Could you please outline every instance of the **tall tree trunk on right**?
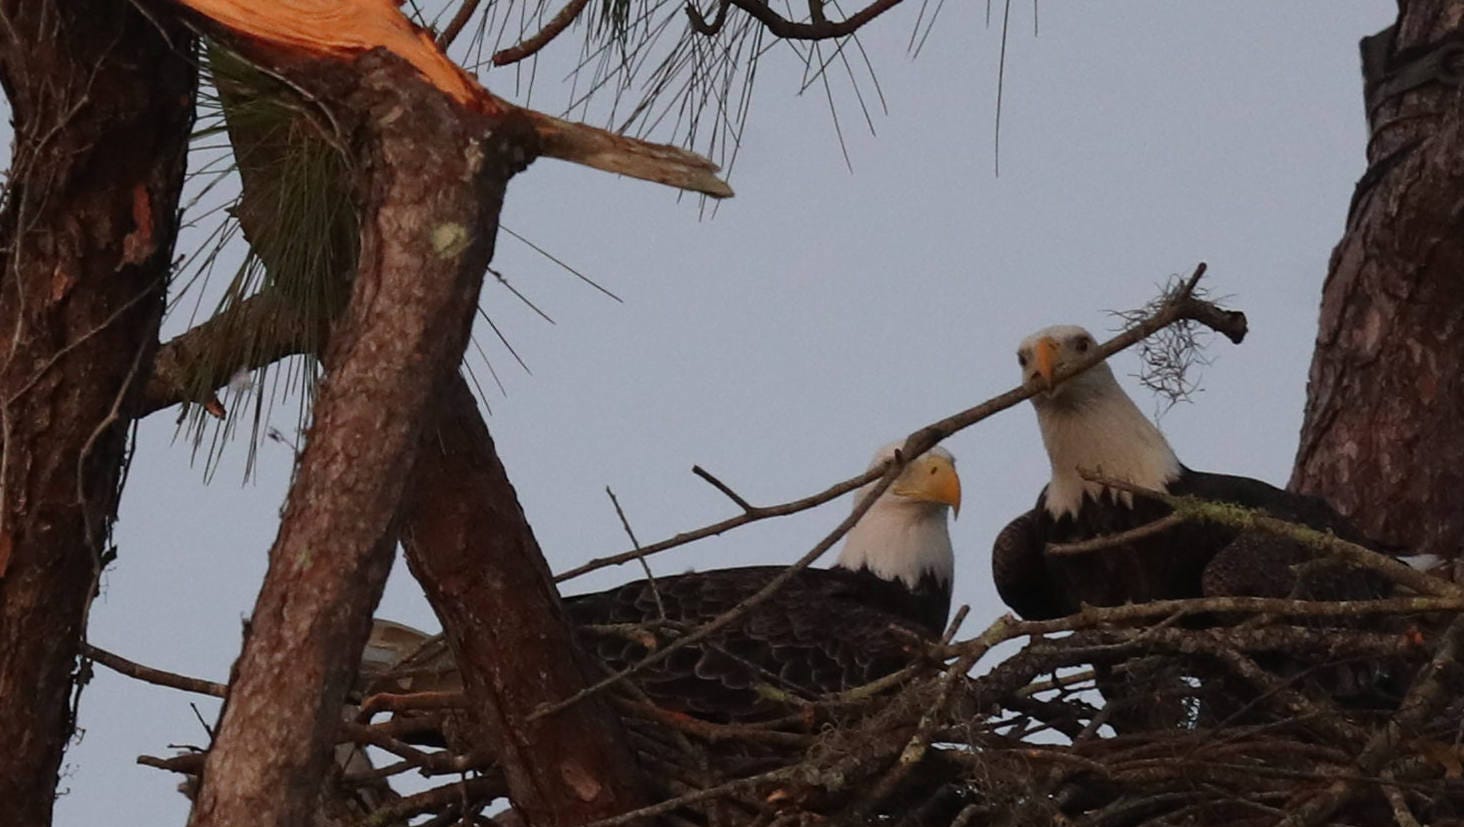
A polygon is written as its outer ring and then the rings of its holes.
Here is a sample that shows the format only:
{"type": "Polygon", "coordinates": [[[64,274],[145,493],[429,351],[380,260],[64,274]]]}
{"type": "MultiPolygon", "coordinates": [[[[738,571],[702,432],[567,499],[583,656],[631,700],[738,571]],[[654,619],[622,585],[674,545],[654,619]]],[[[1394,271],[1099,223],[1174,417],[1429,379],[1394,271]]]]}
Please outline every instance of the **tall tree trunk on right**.
{"type": "Polygon", "coordinates": [[[190,34],[180,26],[161,28],[125,0],[86,3],[5,0],[0,6],[0,78],[15,121],[14,157],[0,223],[0,404],[0,731],[0,824],[36,827],[50,823],[59,766],[73,727],[73,674],[87,611],[101,568],[122,476],[128,416],[149,374],[164,304],[191,121],[194,80],[190,34]]]}
{"type": "Polygon", "coordinates": [[[1464,5],[1454,0],[1403,0],[1396,26],[1364,41],[1364,71],[1371,138],[1367,150],[1368,169],[1359,182],[1344,237],[1335,250],[1325,285],[1300,444],[1291,484],[1293,489],[1324,496],[1378,541],[1456,559],[1464,542],[1464,219],[1464,88],[1449,68],[1458,61],[1464,29],[1464,5]]]}

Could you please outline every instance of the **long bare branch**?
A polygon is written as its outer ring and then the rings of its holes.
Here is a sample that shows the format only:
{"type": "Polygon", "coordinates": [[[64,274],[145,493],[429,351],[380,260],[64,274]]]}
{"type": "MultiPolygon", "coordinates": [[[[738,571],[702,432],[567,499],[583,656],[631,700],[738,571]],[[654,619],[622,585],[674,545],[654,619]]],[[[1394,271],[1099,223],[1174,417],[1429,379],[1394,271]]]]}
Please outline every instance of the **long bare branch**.
{"type": "Polygon", "coordinates": [[[106,666],[114,671],[134,679],[161,686],[221,698],[227,695],[227,685],[165,671],[137,663],[90,644],[83,644],[82,649],[83,656],[106,666]]]}
{"type": "MultiPolygon", "coordinates": [[[[1247,330],[1245,315],[1193,297],[1194,288],[1207,269],[1201,262],[1191,275],[1154,313],[1105,342],[1086,357],[1056,374],[1053,381],[1059,383],[1128,348],[1157,331],[1180,320],[1193,320],[1213,329],[1237,343],[1243,340],[1247,330]]],[[[830,486],[819,493],[772,506],[744,506],[743,513],[642,547],[595,559],[555,576],[561,582],[603,568],[625,563],[728,531],[748,523],[794,514],[814,508],[879,479],[886,471],[886,467],[876,467],[830,486]]],[[[907,458],[913,458],[953,434],[1028,399],[1040,389],[1035,387],[1018,386],[982,403],[932,423],[906,436],[901,454],[907,458]]],[[[739,495],[733,499],[746,503],[739,495]]]]}

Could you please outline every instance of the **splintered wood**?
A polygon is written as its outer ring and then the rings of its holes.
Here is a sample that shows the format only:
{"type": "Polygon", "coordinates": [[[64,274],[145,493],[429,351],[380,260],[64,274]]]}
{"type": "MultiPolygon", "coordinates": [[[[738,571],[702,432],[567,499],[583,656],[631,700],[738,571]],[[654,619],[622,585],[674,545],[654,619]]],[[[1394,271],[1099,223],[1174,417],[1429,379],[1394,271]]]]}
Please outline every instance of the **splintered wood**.
{"type": "Polygon", "coordinates": [[[249,0],[177,0],[181,3],[241,36],[287,50],[350,59],[376,48],[384,48],[414,66],[432,85],[462,104],[491,115],[504,113],[507,105],[486,90],[438,49],[430,35],[403,16],[391,0],[280,0],[264,5],[249,0]]]}
{"type": "Polygon", "coordinates": [[[528,120],[539,139],[542,155],[605,171],[723,198],[733,195],[732,189],[716,175],[719,166],[702,156],[676,147],[625,137],[603,129],[562,120],[531,110],[521,109],[493,95],[440,50],[430,34],[404,17],[391,0],[287,0],[266,4],[240,0],[176,0],[242,39],[288,53],[350,60],[380,47],[412,65],[429,83],[466,108],[495,117],[516,113],[528,120]]]}

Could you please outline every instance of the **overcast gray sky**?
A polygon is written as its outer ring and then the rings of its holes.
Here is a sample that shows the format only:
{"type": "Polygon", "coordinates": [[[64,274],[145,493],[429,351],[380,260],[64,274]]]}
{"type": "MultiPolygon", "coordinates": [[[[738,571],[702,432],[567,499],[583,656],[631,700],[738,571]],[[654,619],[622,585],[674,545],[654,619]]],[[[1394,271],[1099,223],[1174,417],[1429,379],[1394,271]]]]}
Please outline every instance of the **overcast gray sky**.
{"type": "MultiPolygon", "coordinates": [[[[905,50],[919,5],[909,2],[866,29],[863,39],[890,107],[868,134],[843,77],[832,78],[853,172],[846,169],[820,88],[797,95],[801,67],[785,49],[768,55],[732,182],[738,195],[706,219],[695,198],[553,161],[540,161],[512,183],[503,222],[600,281],[626,300],[615,304],[510,238],[501,238],[495,266],[557,322],[550,326],[497,285],[486,286],[482,302],[533,371],[526,375],[486,330],[479,337],[507,391],[492,388],[479,356],[469,356],[488,389],[491,429],[551,565],[558,570],[627,545],[603,488],[613,486],[641,540],[650,541],[733,513],[732,504],[689,472],[699,462],[758,504],[800,496],[863,469],[876,446],[1016,384],[1015,342],[1046,323],[1077,322],[1103,333],[1113,325],[1103,311],[1141,305],[1168,276],[1210,262],[1210,287],[1250,314],[1252,337],[1240,348],[1216,341],[1197,402],[1173,409],[1161,423],[1187,464],[1285,483],[1294,451],[1321,282],[1364,156],[1356,40],[1390,23],[1394,4],[1380,0],[1179,4],[1164,1],[1043,5],[1035,38],[1031,3],[1015,3],[1007,55],[1000,177],[993,177],[993,123],[1000,31],[984,24],[984,3],[946,2],[938,28],[916,61],[905,50]]],[[[91,617],[94,643],[154,666],[223,681],[266,564],[292,458],[288,446],[264,442],[256,477],[242,483],[247,441],[235,440],[211,485],[167,412],[143,423],[115,537],[120,551],[91,617]]],[[[83,739],[68,753],[57,824],[183,823],[187,809],[171,775],[134,765],[137,754],[169,754],[168,744],[205,741],[190,701],[213,723],[216,703],[128,681],[100,668],[82,700],[83,739]]],[[[973,605],[967,631],[976,631],[1002,611],[988,579],[990,542],[1006,520],[1030,506],[1048,471],[1030,409],[1023,405],[950,440],[968,500],[953,533],[958,552],[957,601],[973,605]]],[[[804,515],[751,527],[654,559],[656,572],[794,560],[845,514],[847,500],[804,515]]],[[[378,614],[422,627],[437,626],[404,567],[397,565],[378,614]]],[[[551,46],[534,91],[534,105],[557,112],[569,92],[555,82],[575,47],[551,46]]],[[[628,567],[568,583],[568,592],[593,590],[638,575],[628,567]]],[[[509,75],[486,74],[486,85],[512,95],[509,75]]],[[[1117,360],[1121,376],[1136,369],[1128,355],[1117,360]]]]}

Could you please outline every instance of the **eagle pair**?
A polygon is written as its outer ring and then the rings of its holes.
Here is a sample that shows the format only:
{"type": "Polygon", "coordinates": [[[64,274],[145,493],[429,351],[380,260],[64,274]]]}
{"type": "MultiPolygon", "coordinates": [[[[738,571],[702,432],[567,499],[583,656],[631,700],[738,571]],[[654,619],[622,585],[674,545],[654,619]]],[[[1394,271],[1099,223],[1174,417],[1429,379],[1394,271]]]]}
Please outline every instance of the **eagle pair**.
{"type": "MultiPolygon", "coordinates": [[[[1017,354],[1036,412],[1053,473],[1033,509],[1006,525],[993,545],[994,581],[1004,602],[1026,619],[1049,618],[1076,612],[1083,604],[1106,605],[1222,594],[1282,596],[1296,591],[1291,567],[1310,555],[1292,541],[1205,524],[1181,524],[1101,553],[1053,556],[1048,547],[1127,531],[1167,515],[1168,505],[1094,482],[1093,473],[1156,491],[1239,504],[1352,539],[1361,538],[1328,504],[1245,478],[1195,472],[1183,465],[1162,435],[1118,384],[1104,361],[1057,384],[1053,378],[1097,348],[1093,337],[1080,327],[1055,325],[1024,339],[1017,354]]],[[[954,555],[946,518],[960,506],[960,482],[951,453],[936,447],[911,462],[849,532],[834,568],[802,570],[776,594],[715,636],[681,650],[642,673],[637,683],[650,698],[671,709],[716,721],[754,721],[787,713],[787,697],[813,698],[866,684],[909,664],[920,640],[940,637],[951,604],[954,555]]],[[[648,654],[648,641],[633,635],[597,633],[594,629],[665,621],[694,628],[733,608],[783,571],[782,567],[744,567],[663,577],[566,599],[569,616],[581,629],[582,643],[611,669],[625,669],[648,654]]],[[[369,650],[363,673],[388,672],[401,649],[369,650]]],[[[876,453],[871,469],[893,458],[897,444],[876,453]]],[[[441,673],[450,654],[444,649],[427,671],[441,673]]],[[[400,626],[377,630],[400,638],[400,626]]]]}

